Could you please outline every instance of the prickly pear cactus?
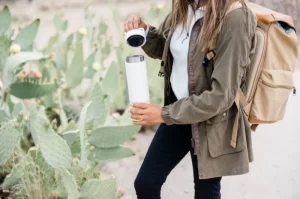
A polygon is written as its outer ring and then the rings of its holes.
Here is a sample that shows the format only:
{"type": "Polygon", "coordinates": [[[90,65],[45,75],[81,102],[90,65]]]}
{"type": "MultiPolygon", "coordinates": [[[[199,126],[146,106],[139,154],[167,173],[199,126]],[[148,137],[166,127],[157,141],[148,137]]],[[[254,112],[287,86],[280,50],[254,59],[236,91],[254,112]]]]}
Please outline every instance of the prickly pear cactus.
{"type": "Polygon", "coordinates": [[[13,44],[10,39],[12,33],[10,25],[11,21],[9,10],[6,6],[0,14],[0,70],[3,69],[3,105],[0,109],[0,120],[4,121],[0,130],[0,165],[2,165],[17,154],[24,158],[15,159],[15,165],[10,175],[5,178],[2,188],[11,190],[16,198],[35,198],[51,199],[56,198],[81,199],[117,199],[116,180],[112,178],[100,179],[99,169],[102,163],[121,159],[134,155],[133,150],[119,146],[132,138],[139,128],[135,126],[129,126],[128,118],[120,118],[120,121],[107,126],[108,113],[112,103],[118,107],[125,108],[128,101],[123,97],[127,95],[123,60],[128,51],[117,48],[117,60],[109,67],[104,78],[98,83],[94,82],[105,72],[106,66],[104,62],[112,52],[112,42],[107,33],[108,27],[103,21],[95,28],[93,24],[93,16],[86,11],[85,15],[86,23],[77,33],[65,35],[69,23],[56,15],[54,22],[57,32],[56,36],[52,37],[47,48],[42,51],[47,53],[29,52],[34,48],[34,41],[40,25],[40,21],[36,20],[21,30],[16,37],[13,44]],[[66,115],[62,116],[64,105],[73,100],[78,104],[82,102],[76,95],[76,89],[80,84],[83,78],[89,78],[94,85],[89,102],[83,101],[84,105],[79,118],[75,118],[73,123],[66,115]],[[90,56],[84,61],[83,40],[85,36],[89,39],[91,49],[90,56]],[[57,123],[50,122],[45,113],[45,108],[41,104],[47,106],[47,111],[50,110],[60,116],[57,123]],[[39,105],[34,103],[28,108],[22,102],[22,99],[42,98],[37,100],[39,105]],[[20,139],[24,145],[28,142],[30,146],[19,153],[15,152],[20,139]],[[13,121],[20,123],[21,111],[24,112],[24,121],[20,129],[13,121]],[[29,111],[29,119],[26,118],[29,111]],[[34,143],[35,147],[31,147],[34,143]]]}
{"type": "Polygon", "coordinates": [[[114,161],[130,157],[136,154],[134,154],[134,153],[131,149],[118,146],[119,147],[107,148],[102,148],[94,147],[90,154],[90,159],[101,162],[105,162],[114,161]]]}
{"type": "Polygon", "coordinates": [[[57,83],[43,83],[39,82],[39,81],[26,79],[25,81],[21,81],[13,83],[10,88],[10,93],[15,96],[19,98],[24,99],[39,98],[50,94],[56,91],[58,88],[59,87],[57,83]]]}
{"type": "Polygon", "coordinates": [[[12,43],[12,40],[10,39],[5,35],[0,33],[0,71],[2,71],[4,67],[5,63],[6,65],[7,58],[9,54],[9,50],[12,43]]]}
{"type": "Polygon", "coordinates": [[[75,122],[73,121],[71,121],[66,128],[62,134],[63,138],[68,144],[69,146],[73,146],[72,145],[75,141],[79,132],[79,130],[75,122]]]}
{"type": "Polygon", "coordinates": [[[36,145],[40,147],[43,156],[49,165],[50,165],[54,168],[58,168],[62,167],[66,168],[70,168],[71,164],[72,157],[71,155],[71,151],[68,145],[65,140],[55,133],[50,124],[43,110],[38,110],[35,104],[32,104],[30,110],[30,128],[36,145]]]}
{"type": "Polygon", "coordinates": [[[89,121],[93,120],[94,122],[94,126],[95,128],[103,125],[107,117],[108,110],[105,103],[105,96],[100,84],[98,83],[96,83],[92,90],[91,103],[87,111],[87,116],[86,120],[89,121]]]}
{"type": "Polygon", "coordinates": [[[67,143],[60,137],[49,127],[47,132],[43,132],[39,137],[40,145],[43,156],[48,163],[50,165],[54,168],[59,168],[61,167],[70,168],[72,159],[71,152],[69,147],[67,143]]]}
{"type": "Polygon", "coordinates": [[[40,146],[39,135],[42,132],[46,132],[47,130],[46,125],[45,127],[45,122],[47,122],[47,118],[44,116],[43,109],[41,108],[38,109],[36,104],[31,104],[30,108],[29,127],[31,131],[31,134],[33,138],[33,140],[36,146],[38,147],[40,146]]]}
{"type": "Polygon", "coordinates": [[[113,98],[115,101],[117,94],[118,96],[119,86],[119,79],[120,69],[117,63],[113,62],[109,68],[106,74],[102,84],[104,92],[107,93],[109,93],[113,98]]]}
{"type": "Polygon", "coordinates": [[[9,8],[6,5],[0,13],[0,33],[5,33],[9,28],[10,30],[11,22],[11,16],[9,8]]]}
{"type": "Polygon", "coordinates": [[[92,134],[89,139],[89,143],[100,148],[111,148],[116,147],[131,139],[138,131],[138,127],[131,125],[133,126],[125,126],[105,127],[101,127],[92,131],[92,134]]]}
{"type": "Polygon", "coordinates": [[[44,176],[50,180],[55,175],[55,171],[47,162],[43,156],[41,150],[40,150],[35,147],[33,147],[29,149],[28,154],[32,159],[35,163],[36,164],[38,165],[44,176]]]}
{"type": "Polygon", "coordinates": [[[100,69],[94,67],[92,66],[96,63],[95,60],[97,52],[96,50],[95,52],[94,52],[86,59],[85,64],[85,70],[84,77],[87,78],[92,79],[96,71],[100,69]]]}
{"type": "Polygon", "coordinates": [[[10,158],[13,153],[14,150],[19,142],[22,135],[22,133],[19,128],[20,124],[18,123],[12,122],[10,122],[6,124],[2,124],[2,126],[0,129],[0,166],[3,166],[10,158]]]}
{"type": "Polygon", "coordinates": [[[10,119],[9,111],[8,111],[4,109],[0,109],[0,123],[4,123],[9,122],[11,118],[10,119]]]}
{"type": "Polygon", "coordinates": [[[74,88],[80,84],[83,77],[83,70],[84,66],[83,55],[83,48],[82,37],[78,32],[77,37],[76,50],[72,61],[70,66],[68,68],[66,74],[66,84],[67,88],[74,88]]]}
{"type": "Polygon", "coordinates": [[[113,178],[109,178],[105,180],[95,179],[93,179],[88,181],[82,186],[81,191],[80,197],[83,199],[113,199],[116,197],[117,187],[116,180],[113,178]]]}
{"type": "Polygon", "coordinates": [[[85,168],[87,163],[88,151],[87,147],[86,132],[85,126],[86,122],[87,115],[87,111],[92,102],[90,101],[84,106],[81,112],[79,121],[80,139],[80,146],[81,150],[80,155],[81,153],[80,164],[81,168],[85,168]]]}
{"type": "Polygon", "coordinates": [[[61,175],[64,186],[67,191],[68,195],[68,199],[78,199],[79,195],[78,190],[78,186],[76,182],[75,178],[68,170],[64,168],[59,168],[61,169],[58,169],[60,175],[61,175]]]}
{"type": "Polygon", "coordinates": [[[42,53],[36,52],[22,52],[17,54],[16,54],[9,57],[4,68],[3,77],[3,87],[4,89],[8,89],[10,86],[15,80],[15,70],[18,65],[31,61],[42,60],[42,59],[46,59],[49,57],[42,53]]]}
{"type": "Polygon", "coordinates": [[[24,157],[16,164],[15,164],[11,171],[9,175],[7,175],[4,181],[2,186],[4,190],[9,190],[13,188],[15,186],[21,183],[21,177],[24,170],[24,166],[26,165],[27,161],[26,157],[24,157]]]}
{"type": "Polygon", "coordinates": [[[36,37],[39,28],[40,22],[39,18],[20,31],[16,38],[14,42],[15,43],[19,45],[20,45],[22,51],[31,51],[33,47],[34,41],[36,37]]]}

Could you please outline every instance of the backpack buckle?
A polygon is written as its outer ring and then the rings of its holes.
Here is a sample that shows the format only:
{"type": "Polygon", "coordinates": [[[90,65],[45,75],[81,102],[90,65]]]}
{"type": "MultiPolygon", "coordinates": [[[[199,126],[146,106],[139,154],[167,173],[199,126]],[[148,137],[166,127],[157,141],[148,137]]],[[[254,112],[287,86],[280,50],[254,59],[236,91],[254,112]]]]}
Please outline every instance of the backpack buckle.
{"type": "Polygon", "coordinates": [[[203,66],[206,67],[207,67],[210,61],[215,57],[216,53],[217,52],[213,49],[214,50],[210,50],[205,56],[202,62],[203,66]]]}

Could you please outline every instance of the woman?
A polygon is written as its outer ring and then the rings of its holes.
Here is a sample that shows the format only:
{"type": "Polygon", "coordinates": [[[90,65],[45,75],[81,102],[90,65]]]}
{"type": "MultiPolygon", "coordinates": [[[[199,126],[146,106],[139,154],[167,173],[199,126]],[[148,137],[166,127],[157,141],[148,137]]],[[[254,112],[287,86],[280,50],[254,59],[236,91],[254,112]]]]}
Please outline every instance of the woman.
{"type": "Polygon", "coordinates": [[[172,170],[183,158],[190,151],[194,173],[195,199],[220,199],[221,181],[222,176],[246,174],[249,170],[249,163],[253,159],[250,127],[245,116],[241,110],[237,96],[239,91],[243,90],[244,79],[255,47],[255,37],[256,19],[243,0],[239,2],[232,0],[211,0],[196,2],[192,0],[174,0],[172,10],[158,29],[148,25],[139,17],[131,17],[124,25],[125,32],[140,27],[147,29],[147,43],[142,47],[146,54],[153,58],[162,60],[162,67],[160,72],[163,72],[165,80],[165,102],[163,107],[152,103],[148,104],[133,104],[131,111],[131,116],[136,125],[160,124],[135,181],[135,187],[138,199],[159,199],[161,188],[167,177],[172,170]],[[241,5],[235,9],[232,9],[235,2],[241,5]]]}

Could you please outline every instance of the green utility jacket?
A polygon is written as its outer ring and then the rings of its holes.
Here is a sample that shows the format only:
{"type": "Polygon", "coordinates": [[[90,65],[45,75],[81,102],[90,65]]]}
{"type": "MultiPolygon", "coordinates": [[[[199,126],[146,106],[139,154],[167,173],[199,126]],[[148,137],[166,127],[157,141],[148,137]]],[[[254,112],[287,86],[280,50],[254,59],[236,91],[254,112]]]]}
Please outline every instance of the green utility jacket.
{"type": "Polygon", "coordinates": [[[249,172],[249,162],[253,161],[251,134],[250,126],[244,113],[239,106],[234,103],[239,88],[243,89],[242,85],[254,51],[256,42],[255,35],[255,30],[257,26],[257,20],[253,13],[247,8],[239,8],[229,13],[225,18],[219,35],[216,42],[216,55],[212,61],[205,67],[202,63],[207,51],[203,51],[201,46],[197,40],[201,29],[201,19],[194,24],[191,35],[188,57],[188,86],[190,96],[174,102],[174,94],[171,87],[170,80],[173,58],[169,48],[173,31],[169,29],[170,18],[169,14],[157,30],[155,27],[150,26],[146,44],[142,47],[147,55],[153,58],[163,60],[165,85],[164,104],[162,115],[164,120],[167,125],[180,124],[191,124],[195,154],[198,160],[198,164],[199,178],[204,179],[223,176],[243,174],[249,172]],[[235,148],[231,146],[231,139],[235,117],[238,113],[238,131],[237,144],[235,148]]]}

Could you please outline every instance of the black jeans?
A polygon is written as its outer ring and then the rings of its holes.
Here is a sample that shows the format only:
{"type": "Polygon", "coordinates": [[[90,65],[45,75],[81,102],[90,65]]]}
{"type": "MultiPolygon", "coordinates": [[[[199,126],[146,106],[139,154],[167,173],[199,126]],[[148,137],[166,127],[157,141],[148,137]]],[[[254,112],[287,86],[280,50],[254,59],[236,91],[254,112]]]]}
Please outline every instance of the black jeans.
{"type": "Polygon", "coordinates": [[[201,180],[198,176],[197,161],[197,156],[193,155],[193,150],[191,146],[191,140],[192,134],[190,125],[176,125],[168,126],[164,124],[161,124],[158,129],[149,148],[134,184],[137,196],[138,199],[160,199],[161,188],[167,177],[173,169],[185,156],[190,151],[192,160],[194,179],[195,199],[221,199],[220,189],[221,191],[221,178],[217,178],[201,180]]]}

